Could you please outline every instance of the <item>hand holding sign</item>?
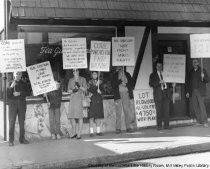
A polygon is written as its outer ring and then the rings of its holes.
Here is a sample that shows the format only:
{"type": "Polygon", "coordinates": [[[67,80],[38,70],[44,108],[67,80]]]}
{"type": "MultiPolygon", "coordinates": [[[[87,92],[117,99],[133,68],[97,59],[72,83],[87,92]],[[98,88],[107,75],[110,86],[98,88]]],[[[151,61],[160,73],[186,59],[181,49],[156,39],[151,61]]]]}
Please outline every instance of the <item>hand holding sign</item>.
{"type": "Polygon", "coordinates": [[[97,89],[97,91],[100,95],[101,94],[101,90],[99,89],[97,89]]]}
{"type": "Polygon", "coordinates": [[[20,96],[21,92],[15,92],[17,91],[13,92],[13,95],[16,96],[20,96]]]}
{"type": "Polygon", "coordinates": [[[201,73],[201,78],[203,82],[204,77],[204,73],[201,73]]]}

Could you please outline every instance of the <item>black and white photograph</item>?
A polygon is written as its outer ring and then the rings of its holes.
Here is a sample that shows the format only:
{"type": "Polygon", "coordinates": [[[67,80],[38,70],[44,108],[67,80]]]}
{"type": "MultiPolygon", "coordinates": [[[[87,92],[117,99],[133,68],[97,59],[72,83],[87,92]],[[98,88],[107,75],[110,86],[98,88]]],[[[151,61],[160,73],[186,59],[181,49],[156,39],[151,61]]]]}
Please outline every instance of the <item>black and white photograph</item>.
{"type": "Polygon", "coordinates": [[[210,169],[210,52],[210,0],[204,0],[0,0],[0,169],[115,169],[182,169],[210,169]]]}

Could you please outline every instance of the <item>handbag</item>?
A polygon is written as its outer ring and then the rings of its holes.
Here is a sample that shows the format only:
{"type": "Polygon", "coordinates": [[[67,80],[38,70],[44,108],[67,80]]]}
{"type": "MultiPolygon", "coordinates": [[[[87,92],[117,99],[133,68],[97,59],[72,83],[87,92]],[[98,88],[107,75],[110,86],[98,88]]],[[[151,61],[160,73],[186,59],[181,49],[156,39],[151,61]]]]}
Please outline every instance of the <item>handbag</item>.
{"type": "Polygon", "coordinates": [[[88,108],[83,108],[83,117],[86,118],[88,117],[88,108]]]}
{"type": "Polygon", "coordinates": [[[83,107],[86,108],[90,107],[90,103],[91,101],[90,96],[86,95],[83,93],[83,97],[82,102],[83,107]]]}

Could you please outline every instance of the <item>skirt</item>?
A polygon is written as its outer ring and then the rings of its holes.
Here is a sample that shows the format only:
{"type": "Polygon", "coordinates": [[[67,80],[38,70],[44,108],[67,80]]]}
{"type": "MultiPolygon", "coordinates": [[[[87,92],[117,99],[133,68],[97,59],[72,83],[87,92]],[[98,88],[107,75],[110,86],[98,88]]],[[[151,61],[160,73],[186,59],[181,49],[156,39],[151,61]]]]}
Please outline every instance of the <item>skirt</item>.
{"type": "Polygon", "coordinates": [[[89,118],[100,119],[104,118],[103,102],[102,96],[100,94],[96,93],[95,95],[94,93],[91,97],[90,109],[88,115],[89,118]]]}
{"type": "Polygon", "coordinates": [[[70,98],[69,109],[67,113],[67,117],[70,118],[78,119],[83,118],[83,112],[82,97],[83,97],[81,92],[77,92],[77,93],[72,94],[70,98]]]}

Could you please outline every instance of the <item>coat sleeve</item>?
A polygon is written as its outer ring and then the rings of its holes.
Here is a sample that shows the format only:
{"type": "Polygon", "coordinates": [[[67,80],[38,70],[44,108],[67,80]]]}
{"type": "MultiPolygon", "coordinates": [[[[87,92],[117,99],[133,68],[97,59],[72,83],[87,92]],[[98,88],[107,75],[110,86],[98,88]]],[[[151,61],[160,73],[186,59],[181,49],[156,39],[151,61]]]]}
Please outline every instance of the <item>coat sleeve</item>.
{"type": "Polygon", "coordinates": [[[126,72],[126,75],[128,82],[126,85],[128,87],[130,87],[133,91],[134,87],[134,86],[132,78],[130,74],[126,72]]]}
{"type": "Polygon", "coordinates": [[[208,83],[209,81],[209,77],[205,69],[203,69],[204,76],[203,81],[204,83],[208,83]]]}
{"type": "Polygon", "coordinates": [[[82,87],[84,87],[87,91],[87,84],[86,79],[82,77],[82,87]]]}
{"type": "Polygon", "coordinates": [[[12,81],[8,83],[7,90],[7,98],[9,98],[9,99],[13,97],[14,88],[10,87],[12,83],[12,81]]]}
{"type": "Polygon", "coordinates": [[[191,87],[191,72],[192,71],[188,72],[186,79],[185,86],[186,93],[190,93],[191,87]]]}
{"type": "Polygon", "coordinates": [[[154,73],[153,72],[150,76],[149,81],[149,85],[154,88],[158,87],[159,85],[160,87],[160,82],[159,84],[160,81],[156,78],[154,73]]]}
{"type": "Polygon", "coordinates": [[[70,79],[68,83],[68,90],[73,90],[74,88],[74,86],[72,84],[72,79],[70,79]]]}
{"type": "Polygon", "coordinates": [[[115,73],[111,82],[111,87],[112,85],[113,90],[117,89],[118,87],[122,82],[122,81],[118,79],[118,75],[119,74],[115,73]]]}
{"type": "Polygon", "coordinates": [[[31,95],[30,94],[29,86],[24,82],[22,82],[22,89],[21,96],[24,97],[31,95]]]}

